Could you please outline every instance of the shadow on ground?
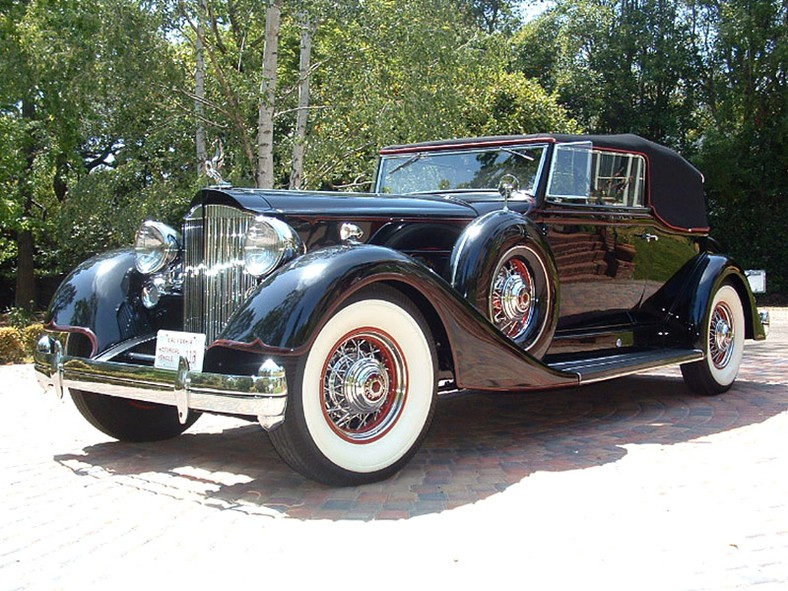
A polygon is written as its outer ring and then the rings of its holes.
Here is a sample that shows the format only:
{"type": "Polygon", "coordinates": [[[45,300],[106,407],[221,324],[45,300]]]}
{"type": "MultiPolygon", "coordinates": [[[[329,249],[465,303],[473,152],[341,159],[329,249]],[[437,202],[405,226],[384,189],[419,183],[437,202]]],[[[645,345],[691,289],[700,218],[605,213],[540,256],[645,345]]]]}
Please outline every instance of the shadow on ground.
{"type": "Polygon", "coordinates": [[[272,516],[283,515],[303,519],[396,519],[437,512],[469,504],[496,494],[538,471],[559,471],[589,468],[620,460],[627,452],[624,446],[642,444],[675,444],[764,421],[788,409],[785,384],[753,381],[754,376],[744,375],[726,395],[709,398],[693,396],[676,375],[645,375],[572,389],[526,394],[471,394],[440,401],[431,431],[418,455],[398,474],[385,482],[350,488],[328,488],[305,479],[283,464],[259,426],[234,423],[221,433],[199,433],[200,422],[189,432],[174,440],[153,444],[103,443],[87,447],[79,453],[58,455],[55,460],[80,474],[96,478],[108,478],[132,487],[225,509],[272,516]]]}

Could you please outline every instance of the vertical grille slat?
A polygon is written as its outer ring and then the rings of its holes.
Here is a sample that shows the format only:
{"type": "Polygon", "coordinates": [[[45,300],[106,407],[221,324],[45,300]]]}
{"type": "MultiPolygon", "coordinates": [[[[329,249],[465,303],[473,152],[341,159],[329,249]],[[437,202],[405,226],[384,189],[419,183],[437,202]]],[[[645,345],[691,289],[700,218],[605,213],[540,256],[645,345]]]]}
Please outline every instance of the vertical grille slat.
{"type": "Polygon", "coordinates": [[[208,344],[215,340],[230,316],[243,301],[248,290],[255,285],[255,278],[245,273],[243,266],[243,238],[253,219],[253,215],[225,205],[209,205],[196,207],[187,217],[183,227],[184,245],[184,330],[192,332],[204,332],[208,344]]]}

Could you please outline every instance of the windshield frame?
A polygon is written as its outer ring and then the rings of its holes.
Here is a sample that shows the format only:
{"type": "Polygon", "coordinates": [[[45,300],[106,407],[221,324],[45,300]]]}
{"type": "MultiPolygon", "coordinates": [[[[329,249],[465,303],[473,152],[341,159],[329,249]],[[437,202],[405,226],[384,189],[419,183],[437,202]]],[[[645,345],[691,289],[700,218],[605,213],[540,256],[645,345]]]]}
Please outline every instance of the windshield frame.
{"type": "Polygon", "coordinates": [[[496,187],[474,188],[470,187],[441,189],[437,188],[425,190],[399,193],[382,191],[385,176],[406,168],[413,164],[431,157],[488,153],[517,153],[539,149],[541,153],[533,179],[533,184],[530,188],[519,191],[511,197],[513,201],[535,198],[541,186],[551,145],[547,142],[521,143],[514,142],[500,145],[441,149],[432,148],[415,151],[384,154],[380,156],[376,170],[374,192],[378,194],[425,195],[448,195],[463,194],[463,199],[485,201],[500,201],[504,199],[496,187]],[[384,171],[386,160],[394,166],[389,171],[384,171]],[[398,161],[395,165],[392,161],[398,161]]]}

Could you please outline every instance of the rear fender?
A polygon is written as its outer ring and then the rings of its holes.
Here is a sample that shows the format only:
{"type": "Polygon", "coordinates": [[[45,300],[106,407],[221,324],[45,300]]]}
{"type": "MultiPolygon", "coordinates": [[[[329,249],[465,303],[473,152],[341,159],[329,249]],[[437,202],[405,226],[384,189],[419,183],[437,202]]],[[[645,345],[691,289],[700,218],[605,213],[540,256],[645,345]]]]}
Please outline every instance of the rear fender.
{"type": "Polygon", "coordinates": [[[746,339],[763,340],[767,337],[758,312],[755,300],[744,272],[743,268],[726,255],[714,254],[705,254],[701,267],[703,271],[699,276],[695,298],[689,297],[690,324],[695,330],[697,347],[703,344],[703,327],[707,325],[710,303],[715,293],[723,283],[730,283],[736,290],[742,303],[746,322],[745,335],[746,339]]]}
{"type": "Polygon", "coordinates": [[[649,300],[644,305],[644,310],[669,310],[666,321],[672,335],[679,335],[684,332],[683,344],[702,349],[705,347],[703,327],[707,324],[710,304],[715,293],[723,283],[728,282],[735,288],[741,300],[745,316],[745,335],[747,339],[764,340],[766,335],[748,282],[742,268],[726,255],[706,253],[702,253],[683,267],[681,271],[649,300]]]}

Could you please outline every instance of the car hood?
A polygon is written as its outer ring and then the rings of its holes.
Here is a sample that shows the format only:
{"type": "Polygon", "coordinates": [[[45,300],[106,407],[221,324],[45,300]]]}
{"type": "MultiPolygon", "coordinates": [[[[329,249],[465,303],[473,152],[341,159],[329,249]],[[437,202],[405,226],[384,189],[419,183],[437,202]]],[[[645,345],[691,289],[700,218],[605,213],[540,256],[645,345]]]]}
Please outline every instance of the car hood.
{"type": "Polygon", "coordinates": [[[442,195],[400,196],[381,194],[330,192],[294,191],[263,189],[218,188],[212,187],[198,192],[192,204],[225,204],[258,213],[277,213],[289,216],[317,216],[329,218],[351,217],[376,218],[448,218],[473,219],[481,213],[471,204],[455,197],[442,195]]]}

